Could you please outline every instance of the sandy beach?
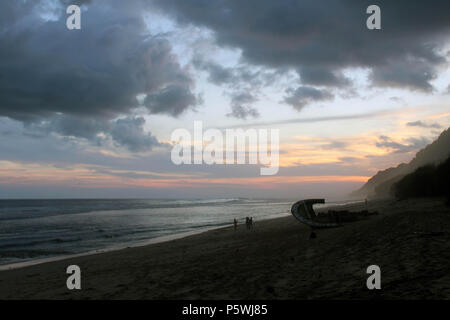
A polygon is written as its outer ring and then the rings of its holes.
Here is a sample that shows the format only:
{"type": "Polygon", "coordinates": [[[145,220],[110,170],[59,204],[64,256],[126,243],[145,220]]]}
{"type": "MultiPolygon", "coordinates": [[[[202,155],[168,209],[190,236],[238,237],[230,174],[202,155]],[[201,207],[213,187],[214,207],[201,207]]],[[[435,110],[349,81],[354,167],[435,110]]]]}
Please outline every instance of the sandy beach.
{"type": "MultiPolygon", "coordinates": [[[[388,200],[368,202],[369,211],[378,211],[379,215],[338,228],[317,231],[317,238],[309,240],[310,229],[300,223],[292,216],[256,222],[252,230],[246,230],[245,225],[239,225],[237,232],[231,227],[214,230],[177,240],[140,247],[86,256],[0,272],[0,299],[374,299],[450,299],[450,208],[445,206],[443,200],[416,200],[403,201],[388,200]],[[81,267],[82,289],[70,291],[66,288],[66,267],[73,264],[81,267]],[[366,268],[373,263],[381,267],[381,290],[368,290],[366,286],[366,268]]],[[[355,204],[344,208],[357,211],[365,208],[364,204],[355,204]]]]}

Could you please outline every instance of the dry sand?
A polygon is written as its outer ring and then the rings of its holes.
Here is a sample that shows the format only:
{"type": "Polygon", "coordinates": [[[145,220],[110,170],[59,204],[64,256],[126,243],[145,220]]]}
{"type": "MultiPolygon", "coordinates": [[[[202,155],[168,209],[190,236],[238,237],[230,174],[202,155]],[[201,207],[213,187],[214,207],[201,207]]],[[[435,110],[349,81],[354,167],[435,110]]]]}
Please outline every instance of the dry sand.
{"type": "MultiPolygon", "coordinates": [[[[369,219],[333,229],[319,230],[316,239],[308,240],[310,230],[292,217],[256,222],[253,230],[247,230],[241,224],[236,232],[231,227],[212,231],[169,242],[47,263],[19,269],[0,272],[0,299],[318,299],[369,299],[373,298],[396,299],[450,299],[450,208],[444,206],[443,201],[431,200],[413,200],[409,201],[369,201],[369,211],[378,210],[380,214],[369,219]],[[82,290],[69,291],[66,287],[66,267],[72,264],[80,265],[82,272],[82,290]],[[366,285],[366,268],[373,263],[381,267],[381,290],[367,290],[366,285]]],[[[351,210],[363,210],[363,205],[352,205],[351,210]]]]}

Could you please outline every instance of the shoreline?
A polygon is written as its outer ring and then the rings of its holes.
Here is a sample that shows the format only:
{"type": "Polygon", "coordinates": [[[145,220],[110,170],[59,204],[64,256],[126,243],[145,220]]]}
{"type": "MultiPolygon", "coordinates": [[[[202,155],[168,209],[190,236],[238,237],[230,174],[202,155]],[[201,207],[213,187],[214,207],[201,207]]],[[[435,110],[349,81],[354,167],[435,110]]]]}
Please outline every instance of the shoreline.
{"type": "Polygon", "coordinates": [[[188,237],[194,235],[199,234],[213,230],[224,228],[229,228],[229,226],[222,226],[205,229],[201,229],[194,231],[179,233],[154,238],[140,242],[136,243],[132,243],[125,245],[119,245],[97,250],[89,251],[81,253],[57,256],[53,257],[43,258],[21,262],[13,263],[12,264],[0,265],[0,272],[9,270],[13,270],[46,263],[60,261],[80,257],[88,256],[110,252],[119,251],[130,248],[135,248],[149,245],[171,241],[188,237]]]}
{"type": "MultiPolygon", "coordinates": [[[[147,246],[155,244],[162,243],[185,238],[196,235],[215,230],[230,228],[234,225],[230,224],[229,226],[206,227],[195,230],[167,235],[127,244],[118,244],[110,247],[78,253],[30,260],[8,264],[0,265],[0,273],[4,271],[12,270],[48,263],[81,257],[123,250],[131,248],[135,248],[147,246]]],[[[286,215],[291,215],[286,213],[279,213],[267,217],[258,221],[265,221],[284,217],[286,215]]]]}
{"type": "MultiPolygon", "coordinates": [[[[309,239],[310,229],[290,215],[274,219],[257,221],[253,230],[248,230],[241,224],[235,232],[230,226],[170,241],[143,246],[51,262],[0,272],[0,300],[17,299],[182,299],[203,300],[258,299],[450,299],[450,211],[440,199],[419,199],[403,201],[386,200],[380,201],[369,201],[368,211],[378,211],[379,215],[332,229],[317,230],[317,239],[309,239]],[[366,268],[371,265],[377,265],[381,268],[382,290],[368,290],[366,286],[367,275],[366,268]],[[81,290],[68,290],[66,268],[73,264],[81,268],[81,290]]],[[[339,209],[361,210],[363,205],[352,204],[339,209]]]]}

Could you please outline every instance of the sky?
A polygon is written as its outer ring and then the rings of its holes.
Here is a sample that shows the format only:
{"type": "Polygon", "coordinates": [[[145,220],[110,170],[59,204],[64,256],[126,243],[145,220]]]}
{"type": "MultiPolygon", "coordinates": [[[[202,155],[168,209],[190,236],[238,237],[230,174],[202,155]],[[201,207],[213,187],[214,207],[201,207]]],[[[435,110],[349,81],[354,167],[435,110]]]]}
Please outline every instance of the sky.
{"type": "Polygon", "coordinates": [[[361,186],[378,171],[411,160],[417,152],[450,126],[450,1],[370,1],[355,0],[302,1],[236,0],[5,0],[0,2],[0,198],[231,198],[240,197],[273,198],[343,197],[361,186]],[[260,164],[209,165],[205,164],[175,164],[171,161],[172,133],[180,127],[192,131],[195,121],[201,121],[204,127],[222,130],[233,128],[279,130],[279,169],[276,175],[260,176],[260,164]],[[66,9],[71,3],[81,6],[81,30],[68,30],[66,9]],[[381,8],[381,30],[368,30],[366,7],[375,3],[381,8]]]}

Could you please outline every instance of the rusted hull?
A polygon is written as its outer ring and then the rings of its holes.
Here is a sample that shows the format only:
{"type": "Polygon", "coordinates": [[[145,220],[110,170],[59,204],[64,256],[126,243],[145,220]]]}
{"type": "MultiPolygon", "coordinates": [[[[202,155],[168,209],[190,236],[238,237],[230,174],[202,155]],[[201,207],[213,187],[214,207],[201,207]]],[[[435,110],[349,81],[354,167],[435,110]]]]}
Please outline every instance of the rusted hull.
{"type": "Polygon", "coordinates": [[[317,216],[313,209],[313,204],[321,204],[325,203],[325,199],[307,199],[298,201],[292,205],[291,210],[292,215],[301,222],[313,228],[329,228],[338,227],[342,225],[342,224],[334,222],[317,221],[317,216]]]}

